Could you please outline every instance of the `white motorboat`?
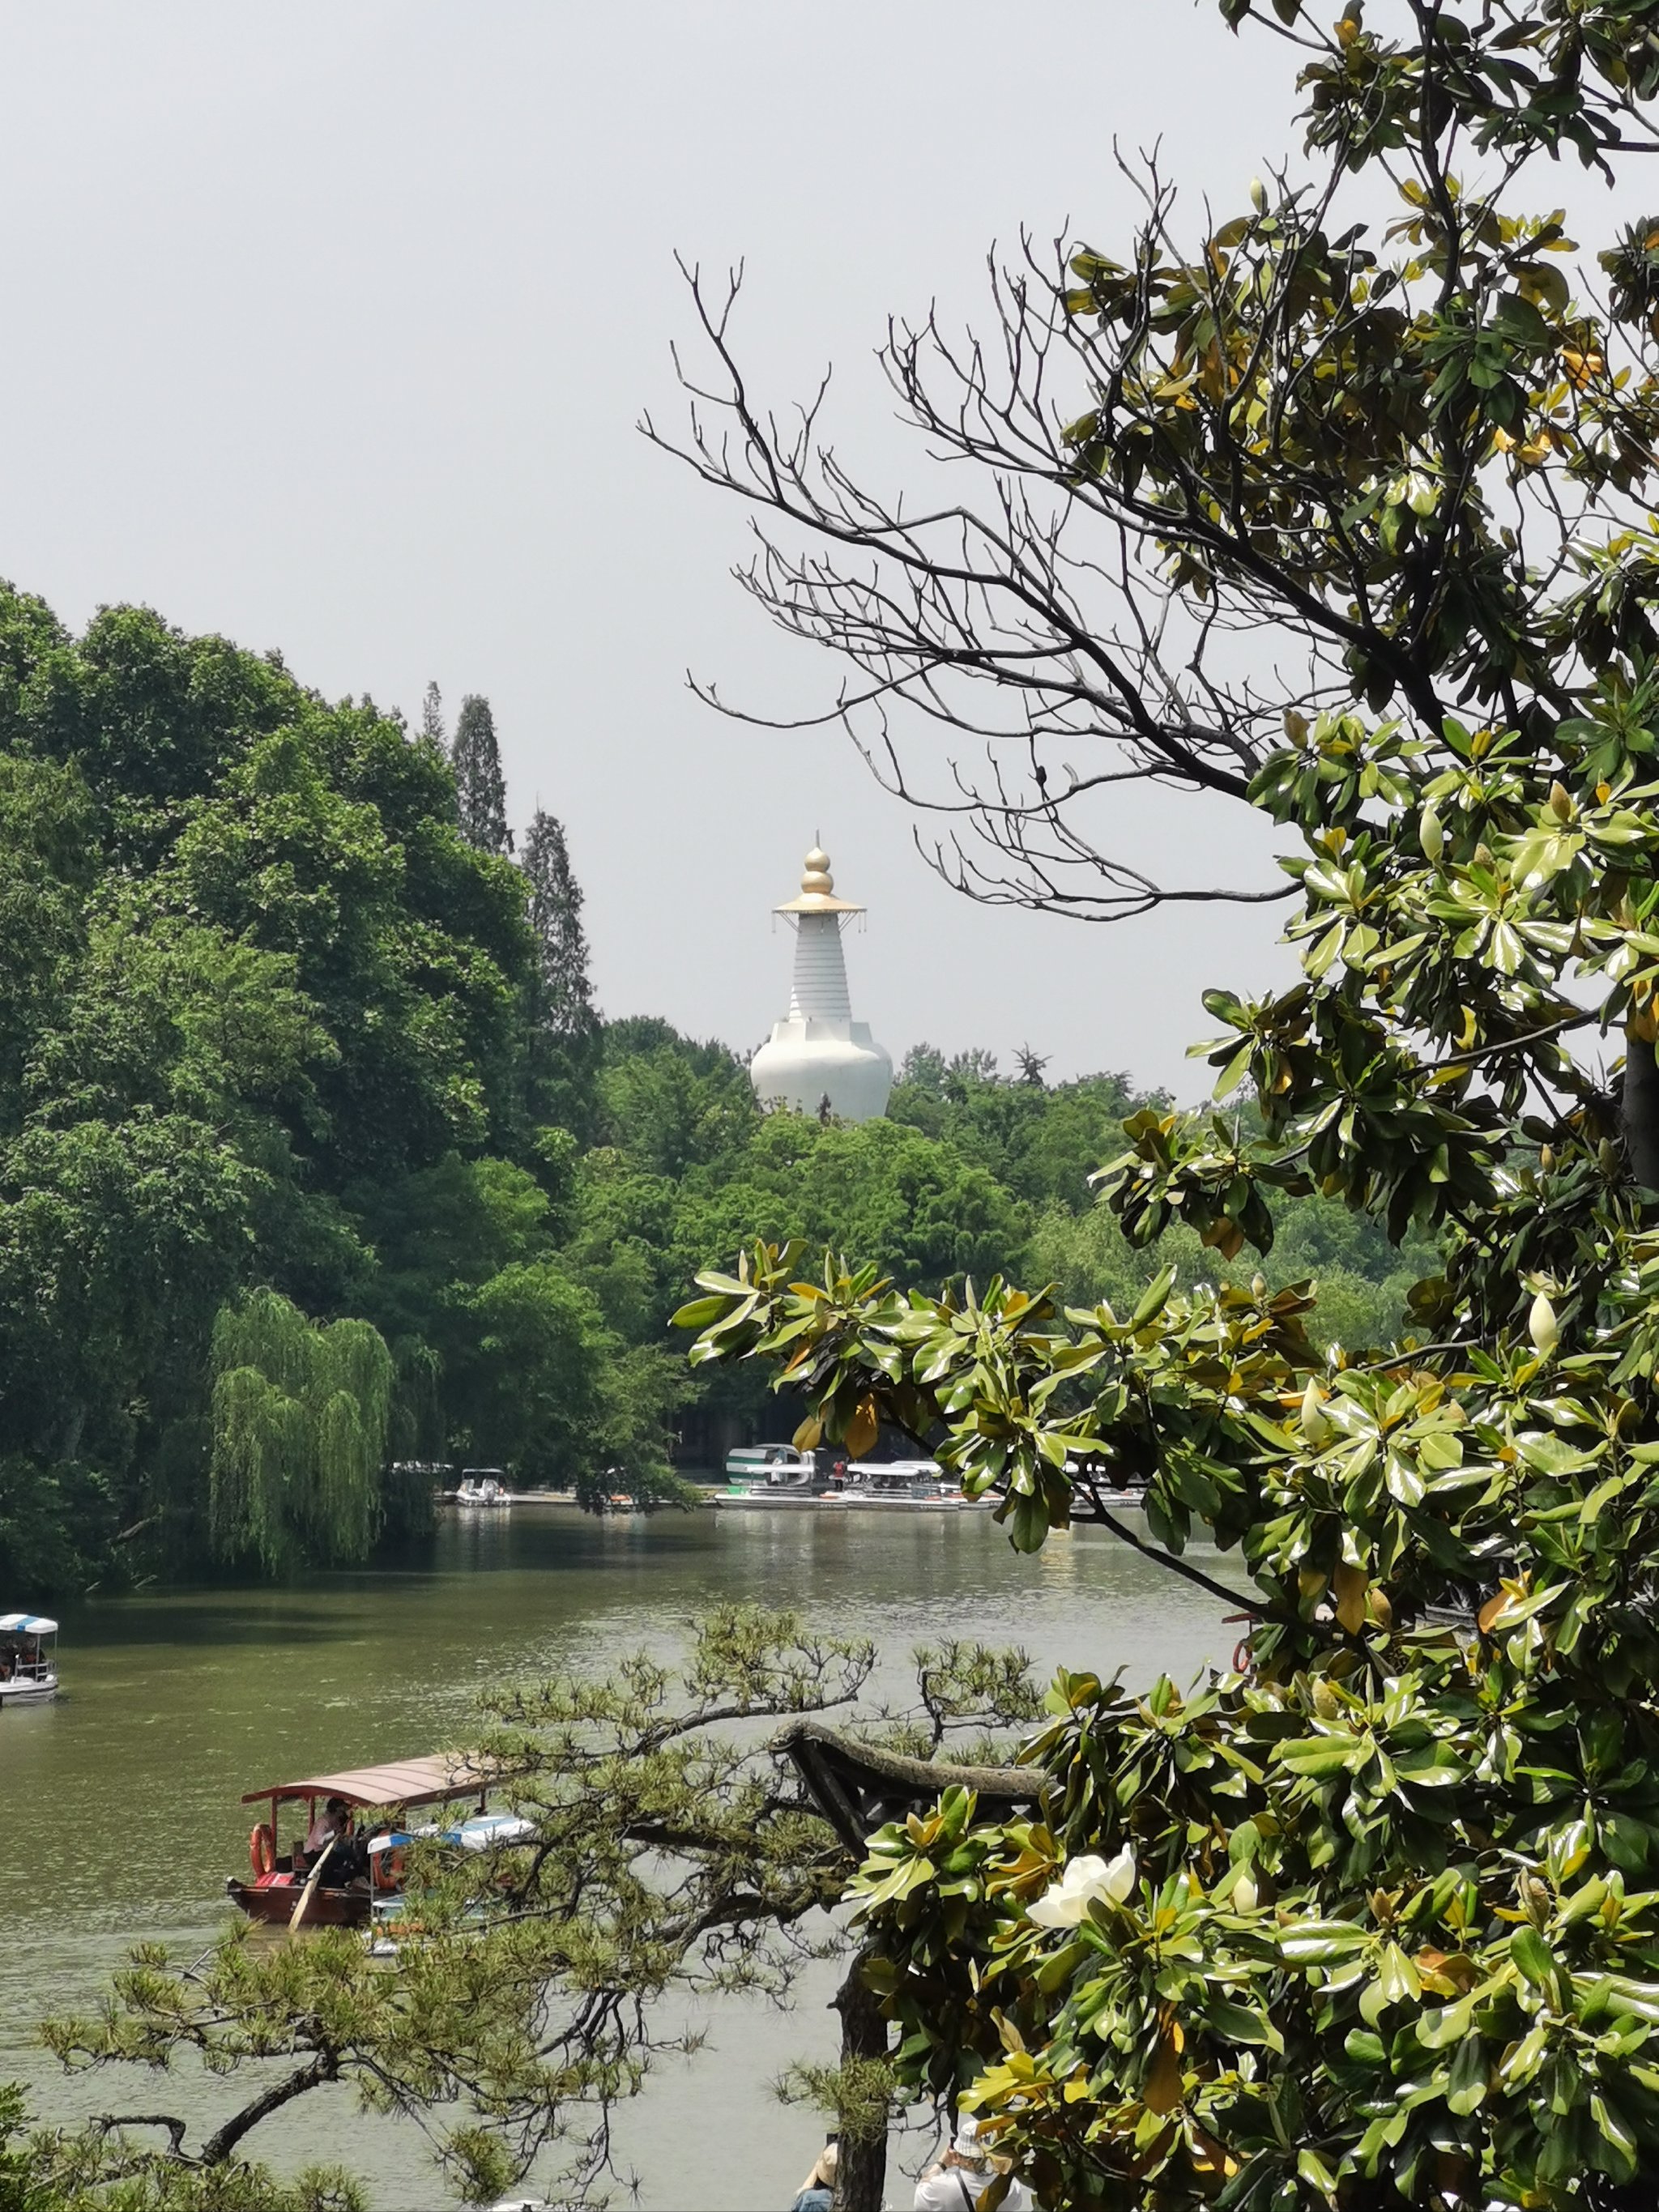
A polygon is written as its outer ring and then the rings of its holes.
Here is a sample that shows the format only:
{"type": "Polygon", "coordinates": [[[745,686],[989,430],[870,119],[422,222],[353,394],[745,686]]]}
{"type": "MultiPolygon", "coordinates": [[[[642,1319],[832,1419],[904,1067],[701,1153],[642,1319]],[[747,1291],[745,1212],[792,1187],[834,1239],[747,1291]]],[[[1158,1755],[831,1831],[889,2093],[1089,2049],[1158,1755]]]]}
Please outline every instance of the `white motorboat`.
{"type": "Polygon", "coordinates": [[[465,1470],[455,1495],[455,1504],[464,1507],[504,1509],[513,1503],[512,1494],[498,1477],[501,1470],[465,1470]]]}
{"type": "Polygon", "coordinates": [[[772,1464],[763,1478],[715,1493],[711,1503],[717,1508],[726,1510],[769,1510],[775,1508],[811,1506],[823,1504],[832,1487],[834,1478],[819,1474],[809,1455],[799,1464],[783,1462],[772,1464]]]}
{"type": "Polygon", "coordinates": [[[59,1686],[54,1646],[59,1626],[56,1620],[27,1613],[15,1612],[0,1615],[0,1707],[43,1702],[57,1696],[59,1686]]]}
{"type": "Polygon", "coordinates": [[[919,1510],[945,1512],[959,1510],[972,1501],[964,1500],[959,1480],[945,1477],[937,1462],[928,1458],[880,1462],[849,1462],[837,1501],[849,1509],[919,1510]]]}
{"type": "Polygon", "coordinates": [[[726,1456],[724,1470],[728,1484],[736,1487],[766,1483],[774,1474],[809,1474],[816,1468],[815,1456],[790,1443],[774,1443],[732,1449],[726,1456]]]}

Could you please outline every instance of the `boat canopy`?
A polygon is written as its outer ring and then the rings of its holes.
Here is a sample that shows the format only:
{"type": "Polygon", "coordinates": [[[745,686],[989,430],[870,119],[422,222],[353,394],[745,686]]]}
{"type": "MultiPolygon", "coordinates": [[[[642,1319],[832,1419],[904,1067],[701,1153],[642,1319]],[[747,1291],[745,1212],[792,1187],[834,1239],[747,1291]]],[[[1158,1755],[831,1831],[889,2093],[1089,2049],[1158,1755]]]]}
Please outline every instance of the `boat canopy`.
{"type": "Polygon", "coordinates": [[[403,1848],[412,1842],[435,1840],[477,1853],[503,1844],[522,1842],[534,1833],[534,1823],[519,1815],[485,1813],[445,1827],[430,1822],[411,1831],[398,1830],[373,1838],[367,1845],[371,1856],[403,1848]]]}
{"type": "Polygon", "coordinates": [[[494,1764],[456,1753],[407,1759],[380,1766],[339,1771],[265,1786],[245,1794],[241,1802],[246,1805],[264,1800],[323,1799],[336,1797],[356,1807],[395,1806],[410,1808],[482,1793],[498,1778],[499,1770],[494,1764]]]}
{"type": "Polygon", "coordinates": [[[15,1612],[0,1614],[0,1634],[37,1637],[58,1633],[58,1625],[54,1620],[26,1613],[15,1612]]]}

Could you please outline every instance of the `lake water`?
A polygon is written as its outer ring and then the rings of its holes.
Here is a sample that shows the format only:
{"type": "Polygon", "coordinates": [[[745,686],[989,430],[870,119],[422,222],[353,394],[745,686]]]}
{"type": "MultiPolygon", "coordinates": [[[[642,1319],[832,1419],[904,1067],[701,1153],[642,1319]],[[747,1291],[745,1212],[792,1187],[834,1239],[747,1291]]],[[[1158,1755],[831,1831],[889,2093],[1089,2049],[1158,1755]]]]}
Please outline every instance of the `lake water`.
{"type": "MultiPolygon", "coordinates": [[[[659,1650],[711,1602],[738,1599],[799,1607],[820,1626],[875,1638],[896,1685],[914,1645],[953,1635],[1024,1645],[1043,1672],[1060,1662],[1148,1683],[1163,1669],[1183,1679],[1225,1657],[1238,1633],[1219,1603],[1100,1532],[1081,1531],[1025,1559],[986,1516],[779,1510],[635,1518],[601,1525],[569,1510],[521,1508],[507,1516],[451,1517],[418,1557],[374,1571],[315,1577],[290,1588],[188,1589],[61,1608],[64,1695],[51,1707],[0,1717],[0,2078],[27,2081],[43,2117],[166,2108],[210,2123],[244,2100],[228,2085],[107,2075],[65,2080],[29,2034],[42,2014],[87,2004],[134,1939],[160,1940],[193,1956],[224,1923],[223,1877],[244,1865],[251,1815],[240,1796],[260,1783],[444,1748],[466,1738],[483,1688],[574,1666],[601,1670],[619,1650],[644,1643],[659,1650]]],[[[769,2086],[794,2057],[832,2057],[836,2021],[821,2009],[836,1977],[829,1970],[787,2015],[732,2004],[712,2014],[710,2047],[657,2075],[617,2131],[645,2212],[754,2212],[789,2203],[822,2136],[811,2112],[780,2106],[769,2086]]],[[[417,2130],[362,2116],[346,2089],[316,2092],[260,2128],[245,2148],[280,2168],[335,2158],[368,2179],[378,2212],[419,2212],[444,2204],[417,2130]]],[[[908,2205],[909,2190],[893,2169],[889,2201],[908,2205]]]]}

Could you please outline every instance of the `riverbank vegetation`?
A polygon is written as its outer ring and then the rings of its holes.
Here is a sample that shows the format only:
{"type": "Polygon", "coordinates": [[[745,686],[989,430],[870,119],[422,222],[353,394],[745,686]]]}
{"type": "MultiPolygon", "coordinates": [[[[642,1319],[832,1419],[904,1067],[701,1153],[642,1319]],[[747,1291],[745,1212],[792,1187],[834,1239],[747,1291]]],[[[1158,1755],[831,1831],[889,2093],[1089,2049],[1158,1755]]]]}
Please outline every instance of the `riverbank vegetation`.
{"type": "MultiPolygon", "coordinates": [[[[776,1412],[750,1376],[690,1376],[666,1326],[693,1274],[752,1231],[860,1249],[906,1287],[1032,1271],[1091,1301],[1156,1271],[1095,1205],[1088,1180],[1141,1104],[1126,1076],[1006,1080],[988,1054],[910,1053],[887,1121],[850,1128],[758,1113],[739,1059],[648,1018],[603,1023],[592,1000],[580,892],[558,820],[538,811],[516,853],[489,702],[465,701],[451,744],[435,687],[415,732],[367,701],[325,702],[274,659],[179,633],[145,610],[107,610],[74,638],[39,601],[0,592],[0,897],[9,957],[0,981],[0,1576],[33,1595],[192,1566],[274,1573],[362,1559],[377,1539],[423,1525],[439,1462],[503,1465],[517,1480],[672,1497],[674,1438],[708,1459],[776,1412]]],[[[1289,1265],[1321,1273],[1358,1334],[1410,1276],[1381,1237],[1340,1208],[1313,1201],[1287,1231],[1289,1265]]],[[[1182,1267],[1213,1273],[1221,1256],[1177,1231],[1168,1252],[1182,1267]]]]}

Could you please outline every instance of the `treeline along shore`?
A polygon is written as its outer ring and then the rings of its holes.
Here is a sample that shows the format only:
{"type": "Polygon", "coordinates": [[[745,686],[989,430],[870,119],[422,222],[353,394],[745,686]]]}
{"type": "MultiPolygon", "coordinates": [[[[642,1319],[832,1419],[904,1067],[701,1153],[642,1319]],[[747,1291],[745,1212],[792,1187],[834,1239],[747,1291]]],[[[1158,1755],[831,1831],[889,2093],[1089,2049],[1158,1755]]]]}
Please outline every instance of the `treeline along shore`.
{"type": "MultiPolygon", "coordinates": [[[[622,1478],[642,1497],[674,1495],[674,1465],[710,1464],[731,1441],[789,1427],[757,1374],[690,1370],[667,1322],[698,1267],[729,1259],[746,1237],[799,1235],[875,1261],[907,1287],[1009,1273],[1055,1281],[1073,1304],[1124,1297],[1165,1261],[1212,1277],[1227,1263],[1178,1230],[1141,1253],[1093,1203],[1089,1176],[1121,1146],[1123,1117],[1150,1103],[1120,1073],[1048,1085],[1033,1052],[1005,1075],[990,1052],[909,1051],[885,1120],[851,1127],[757,1110],[740,1058],[652,1018],[604,1021],[592,1001],[579,890],[558,818],[541,811],[514,837],[489,702],[465,699],[451,732],[434,686],[416,729],[367,700],[328,702],[270,656],[181,634],[147,609],[108,608],[73,636],[39,599],[5,586],[0,612],[0,1581],[31,1597],[204,1568],[270,1574],[363,1559],[380,1538],[420,1528],[432,1510],[431,1463],[487,1462],[594,1499],[622,1478]]],[[[1321,1274],[1325,1323],[1377,1338],[1419,1265],[1339,1206],[1307,1200],[1287,1206],[1273,1259],[1279,1275],[1321,1274]]]]}

